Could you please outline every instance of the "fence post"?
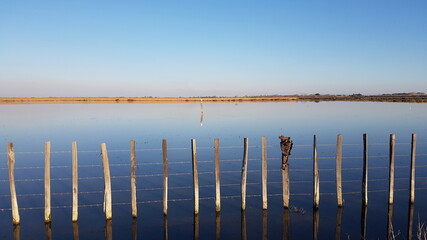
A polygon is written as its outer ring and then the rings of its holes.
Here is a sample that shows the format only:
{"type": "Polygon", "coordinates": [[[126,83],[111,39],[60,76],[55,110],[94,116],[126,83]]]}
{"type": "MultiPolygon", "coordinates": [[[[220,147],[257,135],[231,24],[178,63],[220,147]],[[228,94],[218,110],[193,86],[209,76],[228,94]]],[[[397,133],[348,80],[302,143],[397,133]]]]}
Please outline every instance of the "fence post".
{"type": "Polygon", "coordinates": [[[337,197],[337,203],[338,207],[342,207],[343,206],[342,189],[342,134],[338,134],[337,137],[336,156],[336,177],[337,197]]]}
{"type": "Polygon", "coordinates": [[[412,134],[411,149],[411,154],[410,173],[410,203],[413,204],[415,200],[415,174],[416,156],[416,134],[414,133],[412,134]]]}
{"type": "Polygon", "coordinates": [[[394,196],[394,175],[395,155],[395,134],[390,134],[390,138],[389,155],[389,198],[388,202],[389,204],[393,204],[394,196]]]}
{"type": "Polygon", "coordinates": [[[192,161],[193,177],[194,197],[194,213],[196,216],[199,212],[199,190],[198,173],[197,158],[196,141],[195,139],[191,139],[192,155],[192,161]]]}
{"type": "Polygon", "coordinates": [[[266,149],[267,141],[265,136],[263,136],[262,139],[262,197],[263,209],[266,210],[268,206],[267,184],[267,151],[266,149]]]}
{"type": "Polygon", "coordinates": [[[316,142],[316,135],[314,135],[313,142],[313,205],[316,210],[319,206],[320,196],[320,182],[319,177],[318,158],[316,142]]]}
{"type": "Polygon", "coordinates": [[[293,144],[293,143],[290,137],[279,136],[280,141],[281,139],[280,145],[282,153],[282,164],[281,168],[282,178],[282,194],[283,206],[286,208],[290,207],[289,206],[290,189],[289,174],[289,166],[288,162],[290,153],[291,155],[291,151],[293,144]]]}
{"type": "Polygon", "coordinates": [[[219,151],[219,139],[217,138],[214,139],[215,157],[215,175],[216,193],[215,198],[216,212],[219,212],[221,209],[221,204],[220,185],[220,170],[219,151]]]}
{"type": "Polygon", "coordinates": [[[78,220],[78,163],[77,150],[77,146],[76,141],[73,141],[72,144],[72,192],[73,196],[72,209],[72,221],[75,222],[78,220]]]}
{"type": "Polygon", "coordinates": [[[167,145],[167,141],[168,140],[164,139],[162,141],[162,145],[163,165],[163,212],[166,217],[168,210],[168,162],[167,145]]]}
{"type": "Polygon", "coordinates": [[[136,193],[137,195],[136,188],[136,159],[135,146],[136,144],[134,140],[132,140],[130,141],[131,167],[131,196],[132,214],[133,218],[136,218],[137,216],[137,198],[136,193]]]}
{"type": "Polygon", "coordinates": [[[45,167],[44,171],[45,177],[44,181],[45,185],[44,187],[45,193],[45,206],[44,219],[45,223],[49,223],[51,220],[51,195],[50,174],[50,159],[51,143],[52,142],[49,141],[45,142],[45,167]]]}
{"type": "MultiPolygon", "coordinates": [[[[101,148],[102,160],[104,172],[104,211],[106,215],[106,220],[109,220],[112,218],[112,205],[111,186],[111,182],[109,164],[107,149],[107,148],[105,143],[101,143],[101,148]]],[[[108,225],[108,221],[107,222],[107,227],[108,225]]]]}
{"type": "Polygon", "coordinates": [[[19,208],[18,205],[16,192],[15,185],[14,171],[15,161],[15,157],[14,153],[13,144],[14,143],[11,142],[7,143],[8,149],[8,162],[9,174],[10,190],[11,198],[12,216],[13,224],[18,225],[16,224],[20,224],[19,208]]]}
{"type": "Polygon", "coordinates": [[[244,138],[244,149],[242,165],[241,182],[241,209],[243,212],[246,208],[246,193],[247,175],[247,171],[248,153],[248,138],[244,138]]]}
{"type": "Polygon", "coordinates": [[[368,203],[368,136],[365,132],[365,134],[363,134],[363,170],[362,189],[362,201],[363,205],[367,205],[368,203]]]}

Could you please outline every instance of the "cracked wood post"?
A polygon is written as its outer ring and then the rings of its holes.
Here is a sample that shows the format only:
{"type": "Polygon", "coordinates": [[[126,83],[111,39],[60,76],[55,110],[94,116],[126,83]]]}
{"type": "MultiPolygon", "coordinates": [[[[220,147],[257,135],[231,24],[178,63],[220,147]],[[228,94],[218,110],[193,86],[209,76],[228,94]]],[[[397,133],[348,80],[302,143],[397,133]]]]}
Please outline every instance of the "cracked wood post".
{"type": "Polygon", "coordinates": [[[168,164],[167,145],[167,141],[168,140],[164,139],[162,141],[162,146],[163,166],[163,212],[164,216],[166,216],[168,211],[168,164]]]}
{"type": "Polygon", "coordinates": [[[314,135],[313,140],[313,207],[316,209],[318,209],[320,200],[320,180],[319,175],[318,160],[318,156],[316,142],[316,135],[314,135]]]}
{"type": "Polygon", "coordinates": [[[410,173],[410,203],[413,204],[415,200],[415,173],[416,155],[416,134],[414,133],[412,134],[411,149],[411,154],[410,173]]]}
{"type": "Polygon", "coordinates": [[[241,210],[244,211],[245,211],[246,207],[246,194],[247,176],[247,171],[248,153],[248,138],[244,138],[244,149],[242,165],[241,182],[241,210]]]}
{"type": "Polygon", "coordinates": [[[393,204],[394,198],[394,178],[395,158],[395,134],[390,134],[390,139],[389,158],[389,198],[388,202],[389,204],[393,204]]]}
{"type": "Polygon", "coordinates": [[[267,185],[267,154],[266,145],[267,140],[265,136],[263,136],[262,139],[262,196],[263,210],[266,210],[268,205],[267,185]]]}
{"type": "Polygon", "coordinates": [[[20,224],[20,220],[19,211],[16,192],[15,185],[14,171],[15,161],[15,157],[13,148],[13,144],[14,143],[11,142],[7,143],[8,151],[8,162],[9,176],[10,188],[11,200],[12,216],[13,224],[17,225],[20,224]]]}
{"type": "Polygon", "coordinates": [[[137,194],[136,188],[136,159],[135,146],[136,144],[134,140],[132,140],[130,141],[131,167],[131,198],[132,214],[133,218],[136,218],[137,216],[137,199],[136,192],[137,194]]]}
{"type": "Polygon", "coordinates": [[[215,179],[216,191],[215,198],[216,212],[219,212],[221,209],[221,204],[220,185],[220,170],[219,151],[219,139],[217,138],[214,139],[215,158],[215,179]]]}
{"type": "Polygon", "coordinates": [[[75,222],[78,220],[78,165],[77,150],[77,146],[76,141],[73,141],[72,144],[72,192],[73,196],[72,209],[72,221],[75,222]]]}
{"type": "Polygon", "coordinates": [[[338,207],[342,207],[343,206],[342,187],[342,134],[338,134],[337,136],[336,155],[336,177],[337,203],[338,207]]]}
{"type": "Polygon", "coordinates": [[[112,205],[111,186],[111,182],[109,164],[108,157],[107,148],[105,143],[101,143],[101,148],[102,160],[104,172],[104,211],[106,215],[106,220],[108,220],[112,219],[112,205]]]}
{"type": "Polygon", "coordinates": [[[285,208],[289,208],[290,189],[289,170],[289,166],[288,162],[289,156],[291,153],[291,151],[293,144],[292,140],[288,137],[280,136],[279,139],[281,140],[280,145],[282,153],[282,162],[281,167],[282,171],[282,193],[283,205],[285,208]]]}
{"type": "Polygon", "coordinates": [[[194,198],[194,213],[196,216],[199,212],[199,186],[198,175],[197,156],[196,145],[196,141],[195,139],[191,139],[192,156],[192,160],[193,178],[194,198]]]}
{"type": "Polygon", "coordinates": [[[50,165],[51,160],[50,156],[51,148],[51,143],[52,142],[49,141],[45,142],[45,167],[44,171],[45,177],[44,181],[45,185],[44,187],[45,193],[45,206],[44,219],[45,223],[47,223],[51,222],[51,194],[50,173],[50,165]]]}

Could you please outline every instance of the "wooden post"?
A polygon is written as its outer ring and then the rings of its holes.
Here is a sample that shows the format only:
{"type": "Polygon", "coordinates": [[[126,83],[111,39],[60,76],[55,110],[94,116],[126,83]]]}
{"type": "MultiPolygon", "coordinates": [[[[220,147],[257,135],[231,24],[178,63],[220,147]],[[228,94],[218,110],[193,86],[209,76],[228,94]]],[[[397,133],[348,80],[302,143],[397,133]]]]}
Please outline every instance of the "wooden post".
{"type": "Polygon", "coordinates": [[[199,190],[198,173],[197,158],[196,141],[195,139],[191,139],[192,155],[192,161],[193,177],[194,197],[194,213],[196,216],[199,212],[199,190]]]}
{"type": "MultiPolygon", "coordinates": [[[[105,143],[101,143],[101,148],[102,160],[104,172],[104,211],[106,215],[106,220],[110,220],[112,217],[112,209],[111,182],[109,164],[108,155],[106,145],[105,143]]],[[[109,226],[108,223],[110,221],[107,221],[107,226],[109,226]]]]}
{"type": "Polygon", "coordinates": [[[415,200],[415,174],[416,156],[416,134],[414,133],[412,134],[411,149],[411,154],[410,173],[410,203],[413,204],[415,200]]]}
{"type": "Polygon", "coordinates": [[[137,195],[136,188],[136,160],[135,145],[136,145],[134,140],[132,140],[130,141],[131,167],[131,196],[132,214],[133,218],[136,218],[137,216],[137,198],[136,193],[137,195]]]}
{"type": "Polygon", "coordinates": [[[20,224],[20,220],[19,211],[16,192],[15,185],[14,171],[15,161],[15,157],[14,153],[13,144],[14,143],[11,142],[7,143],[8,149],[8,160],[9,176],[10,188],[11,200],[12,214],[13,224],[20,224]]]}
{"type": "Polygon", "coordinates": [[[289,208],[290,189],[289,174],[289,166],[288,162],[290,153],[291,155],[291,151],[293,144],[293,143],[290,137],[279,136],[280,141],[281,139],[280,145],[282,153],[282,165],[281,170],[282,168],[282,193],[283,205],[285,208],[289,208]]]}
{"type": "Polygon", "coordinates": [[[368,136],[365,132],[365,134],[363,134],[363,169],[362,188],[362,201],[363,205],[367,205],[368,203],[368,136]]]}
{"type": "Polygon", "coordinates": [[[394,196],[394,177],[395,149],[395,134],[390,134],[390,139],[389,158],[389,198],[388,202],[389,204],[393,204],[394,196]]]}
{"type": "Polygon", "coordinates": [[[266,149],[267,141],[265,136],[263,136],[262,139],[262,197],[263,209],[266,210],[268,206],[267,187],[267,151],[266,149]]]}
{"type": "Polygon", "coordinates": [[[163,163],[163,212],[166,217],[168,210],[168,163],[167,144],[167,140],[163,139],[162,141],[162,145],[163,163]]]}
{"type": "Polygon", "coordinates": [[[45,186],[45,206],[44,219],[45,223],[47,223],[51,222],[51,195],[50,174],[50,159],[51,143],[52,142],[49,141],[45,142],[45,167],[44,171],[45,179],[44,178],[45,186]]]}
{"type": "Polygon", "coordinates": [[[241,209],[243,212],[246,208],[246,193],[247,175],[247,171],[248,153],[248,138],[244,138],[244,149],[242,165],[241,182],[241,209]]]}
{"type": "Polygon", "coordinates": [[[75,222],[78,220],[78,165],[77,150],[77,146],[76,141],[73,141],[72,144],[72,192],[73,196],[72,209],[72,221],[75,222]]]}
{"type": "Polygon", "coordinates": [[[342,135],[338,133],[337,137],[336,156],[336,177],[337,197],[337,201],[338,207],[342,207],[343,206],[342,189],[342,135]]]}
{"type": "Polygon", "coordinates": [[[319,206],[320,196],[320,183],[319,176],[318,159],[316,141],[316,135],[314,135],[313,142],[313,206],[316,210],[319,206]]]}
{"type": "Polygon", "coordinates": [[[219,151],[219,139],[217,138],[214,139],[215,157],[215,175],[216,193],[215,198],[216,212],[219,212],[221,209],[221,203],[220,184],[220,170],[219,151]]]}

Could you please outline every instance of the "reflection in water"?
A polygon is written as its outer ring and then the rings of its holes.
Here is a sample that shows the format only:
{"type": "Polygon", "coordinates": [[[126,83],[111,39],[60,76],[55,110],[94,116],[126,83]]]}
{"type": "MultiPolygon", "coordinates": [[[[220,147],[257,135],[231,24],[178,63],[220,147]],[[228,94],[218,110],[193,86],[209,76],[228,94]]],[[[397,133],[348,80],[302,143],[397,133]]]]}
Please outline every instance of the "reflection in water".
{"type": "Polygon", "coordinates": [[[52,239],[52,235],[51,224],[50,222],[46,223],[45,224],[45,228],[46,238],[47,240],[51,240],[52,239]]]}
{"type": "Polygon", "coordinates": [[[200,125],[203,126],[203,124],[204,112],[203,107],[202,98],[200,104],[201,112],[200,125]]]}
{"type": "Polygon", "coordinates": [[[368,209],[367,205],[363,204],[362,203],[361,218],[361,231],[360,235],[362,240],[365,240],[366,238],[366,227],[367,217],[368,209]]]}
{"type": "Polygon", "coordinates": [[[20,240],[20,226],[19,224],[15,225],[14,223],[13,228],[13,232],[14,240],[20,240]]]}
{"type": "Polygon", "coordinates": [[[136,240],[137,238],[137,218],[134,217],[132,221],[132,240],[136,240]]]}
{"type": "Polygon", "coordinates": [[[393,226],[392,220],[393,214],[393,206],[392,204],[388,204],[388,211],[387,228],[387,239],[394,239],[393,226]]]}
{"type": "Polygon", "coordinates": [[[79,229],[78,222],[73,222],[72,224],[73,230],[73,234],[74,240],[79,240],[79,229]]]}
{"type": "Polygon", "coordinates": [[[408,213],[408,238],[406,239],[412,239],[413,220],[414,210],[414,204],[409,203],[411,204],[409,204],[408,213]]]}
{"type": "Polygon", "coordinates": [[[245,210],[242,210],[241,213],[241,238],[242,240],[246,240],[247,238],[246,221],[246,214],[245,210]]]}
{"type": "Polygon", "coordinates": [[[220,238],[220,231],[221,227],[220,223],[221,225],[220,220],[221,222],[220,212],[216,212],[216,218],[215,222],[216,230],[216,239],[219,240],[220,238]]]}
{"type": "Polygon", "coordinates": [[[282,238],[283,240],[287,240],[290,239],[290,223],[289,210],[288,208],[284,208],[283,215],[283,234],[282,238]]]}
{"type": "Polygon", "coordinates": [[[340,239],[341,231],[342,214],[343,209],[342,207],[338,207],[337,210],[336,220],[336,224],[335,239],[338,240],[340,239]]]}
{"type": "Polygon", "coordinates": [[[106,220],[105,229],[105,239],[107,240],[111,240],[113,239],[112,234],[112,220],[110,219],[108,220],[106,220]]]}
{"type": "Polygon", "coordinates": [[[168,240],[168,220],[167,215],[164,215],[163,228],[164,226],[164,233],[163,231],[164,240],[168,240]]]}
{"type": "Polygon", "coordinates": [[[194,214],[194,235],[193,239],[198,240],[199,238],[199,216],[198,214],[194,214]]]}
{"type": "Polygon", "coordinates": [[[262,238],[263,240],[267,240],[268,239],[267,235],[268,237],[268,226],[267,221],[268,223],[268,214],[267,210],[263,210],[263,221],[262,238]]]}
{"type": "Polygon", "coordinates": [[[319,213],[318,208],[313,208],[313,240],[317,240],[318,239],[319,227],[319,213]]]}

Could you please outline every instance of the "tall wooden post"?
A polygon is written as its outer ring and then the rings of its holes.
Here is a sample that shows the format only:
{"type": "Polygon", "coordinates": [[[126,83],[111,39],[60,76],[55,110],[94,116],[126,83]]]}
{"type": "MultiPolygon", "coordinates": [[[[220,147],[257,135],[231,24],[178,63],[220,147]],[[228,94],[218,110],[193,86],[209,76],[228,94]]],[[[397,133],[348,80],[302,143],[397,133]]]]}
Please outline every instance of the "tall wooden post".
{"type": "MultiPolygon", "coordinates": [[[[111,182],[109,164],[107,149],[106,145],[105,143],[101,143],[101,148],[102,160],[104,172],[104,211],[106,215],[106,220],[107,220],[110,220],[112,217],[112,209],[111,182]]],[[[107,222],[108,225],[108,221],[107,222]]]]}
{"type": "Polygon", "coordinates": [[[44,171],[45,179],[44,178],[45,186],[45,206],[44,219],[45,223],[49,223],[51,220],[51,194],[50,173],[50,157],[51,145],[50,141],[46,141],[48,142],[45,142],[45,167],[44,171]]]}
{"type": "Polygon", "coordinates": [[[196,141],[195,139],[191,139],[192,153],[192,159],[193,177],[194,197],[194,213],[196,216],[199,212],[199,189],[198,174],[197,155],[196,145],[196,141]]]}
{"type": "Polygon", "coordinates": [[[10,188],[11,200],[12,214],[13,224],[18,225],[16,224],[20,224],[20,218],[18,205],[16,192],[15,185],[14,171],[15,161],[15,157],[14,153],[13,144],[14,143],[11,142],[7,143],[8,149],[8,162],[9,176],[10,188]]]}
{"type": "Polygon", "coordinates": [[[167,144],[167,140],[163,139],[162,141],[162,145],[163,163],[163,212],[166,217],[168,210],[168,163],[167,144]]]}
{"type": "Polygon", "coordinates": [[[263,209],[266,210],[268,206],[267,184],[267,148],[266,150],[267,141],[265,136],[263,136],[262,139],[262,197],[263,209]]]}
{"type": "Polygon", "coordinates": [[[219,150],[219,139],[217,138],[214,139],[215,157],[215,179],[216,191],[215,198],[216,212],[219,212],[221,209],[221,203],[220,184],[220,169],[219,150]]]}
{"type": "Polygon", "coordinates": [[[416,134],[414,133],[412,134],[411,149],[411,154],[410,173],[410,203],[413,204],[415,200],[415,174],[416,156],[416,134]]]}
{"type": "Polygon", "coordinates": [[[362,201],[363,205],[367,205],[368,203],[368,136],[365,132],[365,134],[363,134],[363,170],[362,189],[362,201]]]}
{"type": "Polygon", "coordinates": [[[338,207],[342,207],[343,206],[342,189],[342,135],[338,133],[337,137],[336,156],[336,175],[337,199],[337,203],[338,207]]]}
{"type": "Polygon", "coordinates": [[[78,220],[78,163],[77,150],[77,146],[76,141],[73,141],[72,144],[72,192],[73,196],[72,209],[72,221],[75,222],[78,220]]]}
{"type": "Polygon", "coordinates": [[[244,149],[242,165],[241,182],[241,209],[243,212],[246,208],[246,194],[247,176],[247,171],[248,153],[248,138],[244,138],[244,149]]]}
{"type": "Polygon", "coordinates": [[[132,215],[135,219],[137,216],[137,197],[136,195],[137,193],[136,188],[137,190],[136,183],[136,154],[135,152],[136,144],[134,140],[131,140],[130,142],[131,168],[131,199],[132,211],[132,215]]]}
{"type": "Polygon", "coordinates": [[[289,166],[288,162],[291,151],[293,144],[292,140],[288,137],[280,136],[279,139],[281,140],[280,145],[282,153],[282,164],[281,168],[282,176],[282,194],[283,206],[286,208],[290,207],[289,206],[290,191],[289,170],[289,166]]]}
{"type": "Polygon", "coordinates": [[[395,156],[395,134],[390,134],[390,138],[389,155],[389,198],[388,202],[389,204],[393,204],[394,196],[394,176],[395,156]]]}
{"type": "Polygon", "coordinates": [[[316,135],[314,135],[313,142],[313,206],[316,210],[319,206],[320,196],[320,181],[319,177],[318,158],[316,142],[316,135]]]}

